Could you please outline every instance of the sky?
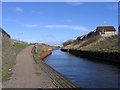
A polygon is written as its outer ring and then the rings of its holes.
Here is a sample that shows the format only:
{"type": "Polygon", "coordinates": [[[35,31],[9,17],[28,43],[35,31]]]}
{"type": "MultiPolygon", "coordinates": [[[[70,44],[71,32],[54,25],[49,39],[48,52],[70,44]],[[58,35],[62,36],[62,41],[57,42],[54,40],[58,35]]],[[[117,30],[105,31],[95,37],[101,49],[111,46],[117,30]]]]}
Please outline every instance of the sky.
{"type": "Polygon", "coordinates": [[[74,39],[78,37],[79,36],[89,33],[91,31],[95,30],[97,26],[114,26],[117,31],[118,23],[118,3],[116,2],[2,2],[2,28],[11,35],[12,38],[29,42],[34,42],[45,43],[51,45],[62,45],[63,42],[70,39],[74,39]]]}
{"type": "Polygon", "coordinates": [[[29,2],[27,1],[32,2],[118,2],[120,0],[2,0],[2,2],[29,2]]]}

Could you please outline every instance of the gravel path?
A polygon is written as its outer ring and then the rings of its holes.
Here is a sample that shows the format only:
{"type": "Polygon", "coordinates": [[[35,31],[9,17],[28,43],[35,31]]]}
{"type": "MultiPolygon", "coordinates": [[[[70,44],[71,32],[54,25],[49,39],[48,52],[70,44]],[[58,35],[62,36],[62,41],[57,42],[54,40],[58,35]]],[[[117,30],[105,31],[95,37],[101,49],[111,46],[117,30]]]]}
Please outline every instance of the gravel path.
{"type": "Polygon", "coordinates": [[[51,80],[47,74],[45,72],[41,70],[40,66],[35,63],[32,56],[31,51],[33,46],[30,46],[26,48],[20,52],[17,56],[16,60],[16,64],[13,68],[12,71],[13,75],[12,73],[11,77],[9,77],[9,80],[3,82],[3,88],[55,88],[55,87],[51,81],[51,80]]]}

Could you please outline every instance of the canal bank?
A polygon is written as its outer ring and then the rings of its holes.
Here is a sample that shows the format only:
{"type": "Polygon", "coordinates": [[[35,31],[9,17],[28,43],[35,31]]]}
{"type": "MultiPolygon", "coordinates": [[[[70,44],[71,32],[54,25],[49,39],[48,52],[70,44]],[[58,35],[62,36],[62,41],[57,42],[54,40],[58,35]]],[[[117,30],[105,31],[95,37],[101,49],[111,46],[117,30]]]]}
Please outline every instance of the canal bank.
{"type": "Polygon", "coordinates": [[[61,49],[61,51],[68,52],[71,54],[72,54],[78,57],[91,58],[96,59],[100,61],[105,61],[109,62],[120,63],[120,52],[106,52],[92,51],[85,51],[79,50],[65,49],[61,49]]]}
{"type": "Polygon", "coordinates": [[[45,59],[45,63],[47,64],[63,75],[71,80],[75,83],[79,85],[82,88],[118,88],[118,80],[120,79],[118,79],[120,68],[115,64],[114,64],[107,62],[100,62],[97,60],[92,59],[90,60],[87,58],[85,58],[77,57],[71,54],[64,52],[59,51],[61,50],[55,50],[51,53],[53,54],[49,56],[45,59]]]}
{"type": "Polygon", "coordinates": [[[52,85],[53,83],[55,87],[58,88],[80,88],[80,86],[74,83],[70,80],[62,75],[62,74],[58,72],[50,66],[45,63],[44,64],[44,59],[50,55],[52,54],[52,50],[51,52],[49,49],[45,51],[38,54],[38,56],[35,56],[34,54],[37,50],[38,52],[38,48],[36,48],[35,46],[33,47],[31,53],[32,51],[33,57],[34,59],[37,64],[38,66],[39,64],[39,66],[42,70],[43,71],[48,75],[52,82],[52,85]]]}

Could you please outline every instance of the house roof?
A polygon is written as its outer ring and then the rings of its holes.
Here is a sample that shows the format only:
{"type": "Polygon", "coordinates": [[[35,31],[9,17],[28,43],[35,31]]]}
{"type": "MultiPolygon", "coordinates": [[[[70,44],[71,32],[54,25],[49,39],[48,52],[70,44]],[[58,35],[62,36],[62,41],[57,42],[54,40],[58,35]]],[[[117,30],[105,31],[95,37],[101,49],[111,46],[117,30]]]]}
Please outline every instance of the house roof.
{"type": "Polygon", "coordinates": [[[120,25],[119,24],[118,29],[120,29],[120,25]]]}
{"type": "Polygon", "coordinates": [[[109,31],[116,31],[114,27],[112,26],[98,26],[96,29],[96,30],[100,30],[109,31]]]}
{"type": "Polygon", "coordinates": [[[10,39],[10,35],[0,27],[0,32],[3,32],[1,33],[6,34],[10,39]]]}

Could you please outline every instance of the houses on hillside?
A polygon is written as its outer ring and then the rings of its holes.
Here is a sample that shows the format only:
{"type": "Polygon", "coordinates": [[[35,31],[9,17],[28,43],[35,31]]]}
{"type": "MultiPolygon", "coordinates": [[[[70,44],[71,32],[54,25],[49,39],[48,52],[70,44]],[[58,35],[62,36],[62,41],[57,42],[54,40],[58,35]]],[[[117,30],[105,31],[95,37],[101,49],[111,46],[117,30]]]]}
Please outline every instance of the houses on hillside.
{"type": "Polygon", "coordinates": [[[108,37],[114,35],[115,35],[116,30],[115,29],[113,26],[98,26],[94,31],[90,32],[89,33],[79,37],[77,37],[77,41],[80,41],[78,42],[83,41],[90,38],[95,36],[108,37]]]}

